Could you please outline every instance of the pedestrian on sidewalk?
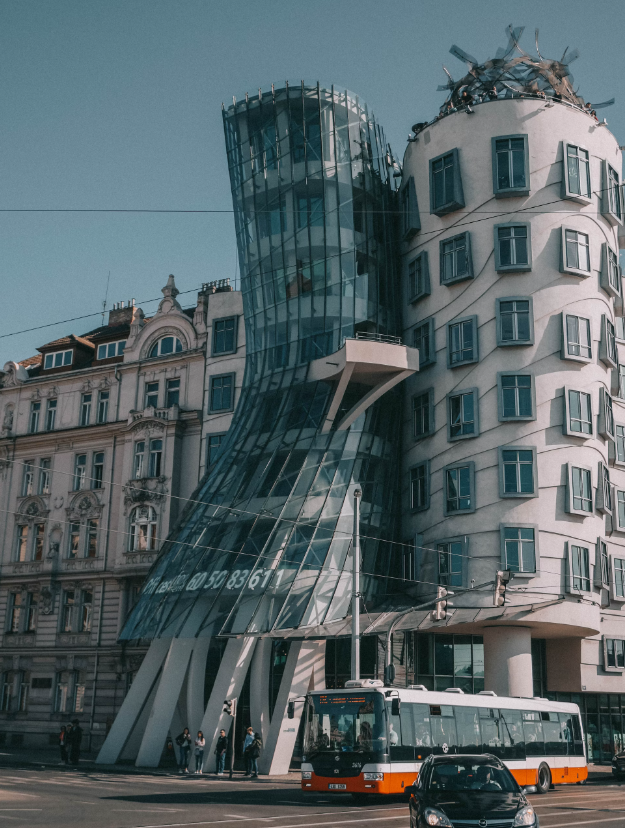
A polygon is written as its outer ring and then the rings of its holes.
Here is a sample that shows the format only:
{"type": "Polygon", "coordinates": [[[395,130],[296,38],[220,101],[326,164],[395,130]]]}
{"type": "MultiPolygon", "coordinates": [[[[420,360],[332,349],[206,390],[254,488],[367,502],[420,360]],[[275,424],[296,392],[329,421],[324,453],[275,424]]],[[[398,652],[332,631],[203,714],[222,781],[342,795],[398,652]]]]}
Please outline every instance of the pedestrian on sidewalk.
{"type": "Polygon", "coordinates": [[[72,726],[69,738],[70,751],[69,754],[69,761],[70,765],[77,766],[79,765],[83,732],[80,726],[78,719],[74,719],[71,724],[72,726]]]}
{"type": "Polygon", "coordinates": [[[180,754],[179,757],[179,773],[188,773],[189,755],[190,749],[192,745],[192,739],[188,727],[185,727],[183,732],[176,737],[176,744],[178,745],[180,754]]]}
{"type": "Polygon", "coordinates": [[[250,764],[251,778],[258,778],[258,768],[257,761],[260,756],[262,745],[262,740],[260,735],[257,731],[249,748],[250,758],[250,764]]]}
{"type": "Polygon", "coordinates": [[[195,749],[194,753],[195,757],[195,774],[202,774],[203,772],[202,768],[205,744],[205,740],[202,731],[198,731],[197,737],[195,740],[195,749]]]}
{"type": "Polygon", "coordinates": [[[251,725],[247,729],[243,745],[243,752],[245,764],[245,776],[250,776],[251,772],[251,757],[249,751],[250,746],[254,740],[254,731],[251,725]]]}
{"type": "Polygon", "coordinates": [[[218,738],[215,750],[215,754],[217,758],[216,775],[224,775],[226,757],[228,746],[228,740],[226,735],[226,731],[222,729],[218,738]]]}
{"type": "Polygon", "coordinates": [[[61,760],[61,764],[68,764],[68,735],[66,726],[62,726],[59,736],[59,743],[61,760]]]}

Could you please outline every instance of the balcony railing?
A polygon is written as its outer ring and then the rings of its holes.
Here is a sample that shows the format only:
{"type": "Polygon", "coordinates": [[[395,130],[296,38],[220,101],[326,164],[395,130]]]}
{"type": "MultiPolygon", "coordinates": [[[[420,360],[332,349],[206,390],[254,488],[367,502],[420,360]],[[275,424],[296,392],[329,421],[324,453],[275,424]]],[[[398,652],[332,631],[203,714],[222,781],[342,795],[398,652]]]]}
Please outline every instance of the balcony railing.
{"type": "MultiPolygon", "coordinates": [[[[402,345],[403,341],[401,337],[381,334],[377,333],[361,332],[357,332],[353,338],[359,340],[366,340],[379,342],[398,345],[402,345]]],[[[353,337],[345,337],[349,339],[353,337]]]]}

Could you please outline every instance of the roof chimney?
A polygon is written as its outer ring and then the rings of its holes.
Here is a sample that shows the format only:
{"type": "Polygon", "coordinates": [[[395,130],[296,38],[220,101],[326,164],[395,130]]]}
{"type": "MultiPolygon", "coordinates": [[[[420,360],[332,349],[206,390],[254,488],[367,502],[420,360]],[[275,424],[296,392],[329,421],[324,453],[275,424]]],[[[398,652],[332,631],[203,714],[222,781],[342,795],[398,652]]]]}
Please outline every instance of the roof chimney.
{"type": "Polygon", "coordinates": [[[135,307],[135,301],[134,298],[125,302],[123,301],[115,303],[109,312],[108,323],[109,326],[129,325],[132,323],[135,307]]]}

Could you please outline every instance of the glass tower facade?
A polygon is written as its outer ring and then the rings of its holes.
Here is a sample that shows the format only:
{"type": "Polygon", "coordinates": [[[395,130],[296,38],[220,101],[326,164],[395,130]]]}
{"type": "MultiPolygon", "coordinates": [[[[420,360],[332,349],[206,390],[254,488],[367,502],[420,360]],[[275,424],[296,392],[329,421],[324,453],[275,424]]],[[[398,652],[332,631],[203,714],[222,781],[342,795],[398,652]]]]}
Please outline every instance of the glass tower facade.
{"type": "MultiPolygon", "coordinates": [[[[400,281],[397,261],[396,198],[391,155],[382,132],[367,108],[351,93],[301,84],[269,92],[234,104],[223,114],[240,262],[247,347],[246,373],[233,423],[210,473],[202,482],[162,550],[121,639],[275,632],[337,620],[349,612],[351,573],[347,570],[353,518],[352,496],[356,483],[363,489],[361,512],[363,594],[368,608],[388,600],[392,575],[401,575],[391,541],[395,540],[399,507],[399,392],[389,391],[345,430],[321,431],[332,394],[332,382],[309,380],[310,362],[338,351],[348,337],[399,334],[400,281]]],[[[367,389],[350,385],[335,423],[367,389]]]]}

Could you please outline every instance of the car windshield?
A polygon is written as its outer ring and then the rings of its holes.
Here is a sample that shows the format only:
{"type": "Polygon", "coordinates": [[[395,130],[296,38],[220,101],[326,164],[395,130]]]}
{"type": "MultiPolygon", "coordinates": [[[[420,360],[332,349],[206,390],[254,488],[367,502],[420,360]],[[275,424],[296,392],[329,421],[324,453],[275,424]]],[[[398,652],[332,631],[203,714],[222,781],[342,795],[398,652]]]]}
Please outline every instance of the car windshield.
{"type": "Polygon", "coordinates": [[[382,695],[375,693],[347,693],[343,695],[318,695],[308,697],[305,736],[305,752],[307,756],[327,752],[341,752],[376,753],[385,750],[385,719],[382,695]]]}
{"type": "Polygon", "coordinates": [[[508,770],[493,764],[473,762],[471,760],[445,763],[435,763],[432,768],[429,781],[429,788],[433,791],[472,791],[505,792],[509,793],[518,791],[518,787],[514,779],[508,770]]]}

